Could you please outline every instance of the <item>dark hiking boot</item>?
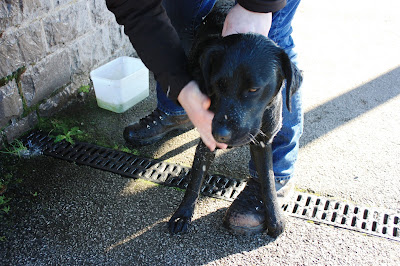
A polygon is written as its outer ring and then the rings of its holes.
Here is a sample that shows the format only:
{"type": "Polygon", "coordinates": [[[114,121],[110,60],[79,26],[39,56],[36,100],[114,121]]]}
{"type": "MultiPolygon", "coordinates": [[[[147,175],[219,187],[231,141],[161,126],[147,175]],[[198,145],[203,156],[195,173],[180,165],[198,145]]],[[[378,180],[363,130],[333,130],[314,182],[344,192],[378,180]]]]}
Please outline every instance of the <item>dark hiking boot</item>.
{"type": "Polygon", "coordinates": [[[130,145],[135,146],[140,146],[153,144],[161,139],[168,133],[175,130],[189,130],[194,127],[187,115],[178,115],[176,116],[168,115],[162,111],[157,108],[157,109],[147,116],[143,118],[138,122],[132,125],[126,127],[123,134],[124,138],[130,145]]]}
{"type": "MultiPolygon", "coordinates": [[[[236,199],[233,202],[227,211],[223,219],[223,225],[234,233],[244,235],[250,235],[265,232],[265,209],[261,195],[261,186],[257,180],[253,178],[250,178],[246,186],[236,199]]],[[[276,186],[278,199],[278,203],[281,205],[288,197],[291,191],[293,191],[293,182],[288,182],[291,180],[276,182],[276,186]]]]}

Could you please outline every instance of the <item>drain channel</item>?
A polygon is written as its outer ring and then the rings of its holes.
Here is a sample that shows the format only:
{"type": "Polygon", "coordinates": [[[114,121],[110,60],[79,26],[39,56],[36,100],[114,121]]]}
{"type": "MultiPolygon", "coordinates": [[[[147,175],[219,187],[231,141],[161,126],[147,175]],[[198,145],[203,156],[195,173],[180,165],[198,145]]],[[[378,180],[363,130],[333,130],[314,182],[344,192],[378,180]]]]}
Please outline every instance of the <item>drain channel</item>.
{"type": "Polygon", "coordinates": [[[322,223],[352,230],[364,233],[383,237],[394,240],[400,241],[400,214],[392,213],[382,210],[357,206],[347,203],[304,193],[297,193],[289,203],[283,205],[283,211],[291,216],[313,221],[317,223],[322,223]]]}
{"type": "MultiPolygon", "coordinates": [[[[23,140],[24,145],[40,151],[45,155],[92,167],[121,175],[126,177],[143,179],[168,186],[185,189],[189,181],[190,168],[158,160],[145,158],[91,144],[78,142],[73,145],[65,141],[55,143],[53,138],[42,132],[33,132],[23,140]]],[[[326,198],[304,193],[298,193],[282,206],[282,210],[288,215],[325,224],[400,241],[400,215],[374,209],[356,206],[347,203],[336,201],[326,198]]],[[[233,201],[246,185],[246,181],[220,175],[207,175],[200,192],[207,196],[233,201]]]]}
{"type": "MultiPolygon", "coordinates": [[[[179,165],[157,160],[140,157],[135,155],[87,143],[77,142],[73,145],[65,141],[55,143],[53,138],[42,132],[33,132],[23,140],[25,146],[41,150],[44,155],[50,156],[83,165],[89,166],[131,178],[139,178],[165,185],[184,189],[188,186],[190,169],[179,165]]],[[[204,183],[201,189],[201,193],[208,196],[233,201],[246,185],[246,181],[238,179],[230,178],[220,175],[208,175],[205,179],[204,183]]]]}

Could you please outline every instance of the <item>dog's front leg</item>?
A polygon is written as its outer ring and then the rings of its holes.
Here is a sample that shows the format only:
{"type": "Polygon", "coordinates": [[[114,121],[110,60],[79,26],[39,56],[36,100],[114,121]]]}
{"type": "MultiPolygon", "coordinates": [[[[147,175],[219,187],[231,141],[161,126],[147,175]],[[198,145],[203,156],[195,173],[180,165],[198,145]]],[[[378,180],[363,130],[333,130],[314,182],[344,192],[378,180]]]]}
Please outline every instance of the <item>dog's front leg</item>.
{"type": "Polygon", "coordinates": [[[273,170],[272,151],[272,143],[260,146],[260,145],[251,144],[250,147],[251,156],[255,164],[256,169],[261,186],[261,190],[263,203],[266,209],[266,217],[265,224],[268,231],[268,235],[275,238],[279,236],[284,230],[285,226],[285,221],[278,204],[275,186],[275,179],[273,170]]]}
{"type": "Polygon", "coordinates": [[[196,202],[199,195],[200,189],[204,178],[208,170],[210,165],[215,157],[215,152],[211,152],[201,140],[197,147],[192,168],[190,177],[190,181],[187,188],[183,199],[179,207],[169,221],[168,224],[169,231],[173,234],[182,233],[186,233],[189,227],[193,215],[196,202]]]}

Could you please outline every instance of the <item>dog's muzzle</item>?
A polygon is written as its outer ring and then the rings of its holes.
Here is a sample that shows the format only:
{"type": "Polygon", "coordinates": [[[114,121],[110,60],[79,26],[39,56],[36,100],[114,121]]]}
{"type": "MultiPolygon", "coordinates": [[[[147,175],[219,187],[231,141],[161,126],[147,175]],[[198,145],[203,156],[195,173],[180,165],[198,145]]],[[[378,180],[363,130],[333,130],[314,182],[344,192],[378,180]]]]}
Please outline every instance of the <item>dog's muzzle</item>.
{"type": "Polygon", "coordinates": [[[229,144],[232,138],[232,131],[227,128],[228,127],[220,126],[222,127],[213,128],[212,130],[212,134],[215,140],[220,143],[224,143],[229,144]]]}

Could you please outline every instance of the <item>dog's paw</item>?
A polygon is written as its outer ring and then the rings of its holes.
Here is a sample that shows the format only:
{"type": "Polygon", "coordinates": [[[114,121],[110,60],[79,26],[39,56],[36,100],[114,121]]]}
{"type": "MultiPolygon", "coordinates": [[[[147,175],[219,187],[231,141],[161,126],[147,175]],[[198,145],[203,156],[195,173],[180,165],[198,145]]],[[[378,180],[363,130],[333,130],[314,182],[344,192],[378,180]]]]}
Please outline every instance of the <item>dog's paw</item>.
{"type": "Polygon", "coordinates": [[[188,211],[177,210],[173,216],[171,218],[168,223],[168,228],[171,234],[187,233],[191,224],[192,212],[188,211]]]}
{"type": "Polygon", "coordinates": [[[267,222],[267,234],[271,237],[276,238],[284,232],[285,226],[285,220],[281,218],[282,219],[275,220],[275,221],[268,224],[267,222]]]}

